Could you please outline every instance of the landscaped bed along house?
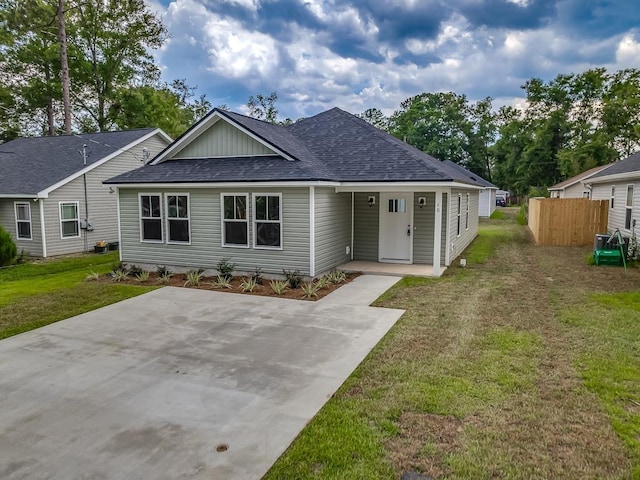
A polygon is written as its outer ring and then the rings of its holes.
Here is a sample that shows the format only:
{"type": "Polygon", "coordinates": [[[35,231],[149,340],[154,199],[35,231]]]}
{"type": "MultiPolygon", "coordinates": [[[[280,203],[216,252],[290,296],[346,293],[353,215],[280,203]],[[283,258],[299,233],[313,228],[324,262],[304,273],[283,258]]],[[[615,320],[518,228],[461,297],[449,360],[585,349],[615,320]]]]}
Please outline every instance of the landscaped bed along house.
{"type": "Polygon", "coordinates": [[[199,268],[214,270],[221,258],[231,258],[239,272],[253,272],[258,266],[267,274],[281,274],[283,269],[298,270],[304,276],[315,277],[354,260],[432,266],[431,274],[438,277],[477,235],[479,186],[459,171],[342,110],[335,108],[285,127],[257,120],[235,113],[214,109],[145,166],[107,180],[107,185],[117,188],[121,258],[123,262],[149,266],[168,265],[177,270],[199,268]]]}

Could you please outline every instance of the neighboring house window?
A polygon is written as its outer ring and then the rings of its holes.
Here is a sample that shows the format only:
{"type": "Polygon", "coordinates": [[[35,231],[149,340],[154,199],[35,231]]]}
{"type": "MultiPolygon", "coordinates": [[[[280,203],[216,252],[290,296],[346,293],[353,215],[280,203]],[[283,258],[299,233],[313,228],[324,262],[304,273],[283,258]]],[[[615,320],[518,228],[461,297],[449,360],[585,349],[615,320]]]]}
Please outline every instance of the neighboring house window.
{"type": "Polygon", "coordinates": [[[634,185],[628,185],[627,188],[626,206],[625,229],[629,230],[631,229],[632,219],[633,195],[634,197],[634,185]]]}
{"type": "Polygon", "coordinates": [[[468,192],[466,195],[466,212],[465,225],[465,229],[468,230],[469,228],[469,222],[470,202],[470,195],[468,192]]]}
{"type": "Polygon", "coordinates": [[[222,221],[223,225],[222,234],[222,246],[236,246],[249,247],[248,227],[249,223],[247,211],[248,201],[248,194],[222,194],[222,221]]]}
{"type": "Polygon", "coordinates": [[[282,248],[282,226],[281,203],[281,194],[254,194],[254,246],[265,248],[282,248]]]}
{"type": "Polygon", "coordinates": [[[458,194],[457,215],[457,236],[460,236],[461,232],[461,224],[462,198],[461,194],[458,194]]]}
{"type": "Polygon", "coordinates": [[[20,202],[15,202],[16,231],[16,235],[17,239],[26,240],[32,240],[31,217],[30,204],[27,202],[22,203],[20,202]]]}
{"type": "Polygon", "coordinates": [[[190,243],[190,217],[189,194],[167,194],[166,198],[167,206],[167,221],[168,243],[190,243]]]}
{"type": "Polygon", "coordinates": [[[161,200],[160,194],[140,194],[139,198],[140,208],[141,241],[154,242],[162,242],[162,223],[161,200]]]}
{"type": "Polygon", "coordinates": [[[610,205],[610,209],[614,209],[615,191],[615,186],[612,186],[611,188],[610,205]]]}
{"type": "Polygon", "coordinates": [[[59,202],[60,213],[61,233],[61,238],[73,238],[80,237],[79,220],[79,206],[78,202],[59,202]]]}
{"type": "Polygon", "coordinates": [[[583,191],[583,198],[590,199],[590,191],[583,191]]]}

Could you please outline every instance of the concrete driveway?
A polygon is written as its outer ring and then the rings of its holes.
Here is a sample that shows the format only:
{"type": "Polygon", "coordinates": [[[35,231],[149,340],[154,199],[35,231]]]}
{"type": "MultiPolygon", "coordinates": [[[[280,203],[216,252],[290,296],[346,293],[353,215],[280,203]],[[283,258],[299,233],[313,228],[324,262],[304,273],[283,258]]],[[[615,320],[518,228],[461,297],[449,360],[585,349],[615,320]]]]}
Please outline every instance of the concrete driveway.
{"type": "Polygon", "coordinates": [[[366,306],[399,278],[364,275],[316,303],[168,287],[8,339],[0,341],[0,478],[7,480],[24,479],[259,479],[403,312],[366,306]]]}

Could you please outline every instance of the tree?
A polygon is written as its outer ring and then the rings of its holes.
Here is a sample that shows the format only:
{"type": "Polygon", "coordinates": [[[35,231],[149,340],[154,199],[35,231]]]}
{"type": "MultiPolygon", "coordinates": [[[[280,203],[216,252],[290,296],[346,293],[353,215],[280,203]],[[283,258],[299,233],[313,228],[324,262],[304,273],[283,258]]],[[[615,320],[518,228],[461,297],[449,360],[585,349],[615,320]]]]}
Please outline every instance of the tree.
{"type": "Polygon", "coordinates": [[[389,118],[384,115],[382,111],[376,108],[370,108],[357,115],[360,118],[364,120],[379,129],[385,131],[389,131],[389,118]]]}
{"type": "Polygon", "coordinates": [[[492,161],[490,153],[490,146],[496,141],[497,130],[496,115],[492,109],[492,99],[488,97],[477,102],[469,108],[471,124],[471,130],[468,149],[470,158],[467,167],[468,169],[489,181],[492,181],[492,161]]]}
{"type": "Polygon", "coordinates": [[[258,93],[255,97],[253,95],[249,97],[247,104],[249,111],[248,116],[271,123],[278,123],[277,116],[278,118],[278,111],[275,105],[278,98],[277,92],[273,91],[267,96],[258,93]]]}
{"type": "Polygon", "coordinates": [[[161,47],[167,37],[167,31],[160,18],[149,10],[143,0],[106,0],[98,2],[78,3],[74,19],[77,30],[72,40],[79,54],[78,58],[73,62],[73,76],[75,84],[74,100],[79,105],[82,115],[88,116],[100,131],[108,130],[114,121],[110,113],[111,103],[118,101],[118,94],[126,87],[135,83],[148,84],[158,79],[160,73],[149,50],[161,47]]]}
{"type": "Polygon", "coordinates": [[[58,0],[57,16],[58,20],[58,36],[60,47],[61,80],[62,88],[62,97],[64,116],[64,133],[68,135],[71,134],[71,112],[70,89],[70,83],[68,63],[68,56],[65,15],[66,15],[64,0],[58,0]]]}

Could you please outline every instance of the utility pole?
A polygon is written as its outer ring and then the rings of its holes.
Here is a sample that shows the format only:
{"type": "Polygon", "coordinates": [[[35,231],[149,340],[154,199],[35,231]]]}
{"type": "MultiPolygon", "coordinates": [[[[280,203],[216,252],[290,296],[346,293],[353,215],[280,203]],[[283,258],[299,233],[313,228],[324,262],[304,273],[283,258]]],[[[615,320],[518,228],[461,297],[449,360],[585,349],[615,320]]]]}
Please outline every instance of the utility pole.
{"type": "Polygon", "coordinates": [[[65,20],[64,0],[58,0],[58,9],[57,13],[58,19],[58,31],[59,35],[60,49],[62,92],[64,115],[64,132],[67,136],[71,134],[71,115],[70,92],[70,84],[67,49],[67,42],[65,20]]]}

